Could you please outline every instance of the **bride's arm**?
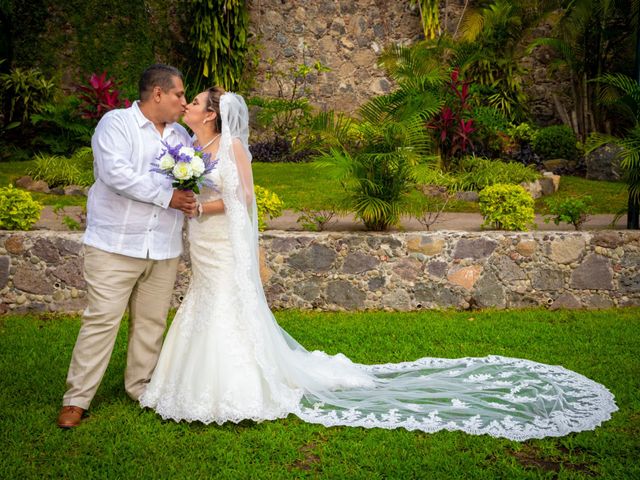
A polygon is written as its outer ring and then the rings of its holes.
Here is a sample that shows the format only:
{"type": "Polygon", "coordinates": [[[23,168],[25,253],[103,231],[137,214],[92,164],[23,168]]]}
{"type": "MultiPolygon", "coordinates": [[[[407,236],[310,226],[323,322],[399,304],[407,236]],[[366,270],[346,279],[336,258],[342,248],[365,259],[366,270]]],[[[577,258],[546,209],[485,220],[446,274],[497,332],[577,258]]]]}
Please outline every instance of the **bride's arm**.
{"type": "MultiPolygon", "coordinates": [[[[253,186],[251,164],[248,158],[245,150],[242,144],[238,139],[233,139],[233,149],[235,161],[239,176],[242,189],[245,195],[245,199],[246,205],[250,205],[253,200],[253,186]]],[[[198,216],[205,214],[215,214],[224,213],[225,209],[223,199],[203,203],[198,205],[198,216]]]]}

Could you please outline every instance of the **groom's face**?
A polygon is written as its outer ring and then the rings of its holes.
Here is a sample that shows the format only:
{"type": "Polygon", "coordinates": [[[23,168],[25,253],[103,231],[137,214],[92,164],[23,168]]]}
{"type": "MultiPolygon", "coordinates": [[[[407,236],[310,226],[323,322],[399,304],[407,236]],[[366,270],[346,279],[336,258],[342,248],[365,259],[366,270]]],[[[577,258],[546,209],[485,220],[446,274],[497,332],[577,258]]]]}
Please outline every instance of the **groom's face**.
{"type": "Polygon", "coordinates": [[[178,77],[173,77],[173,86],[167,91],[162,92],[159,106],[161,109],[167,123],[176,122],[183,114],[187,104],[185,96],[184,86],[182,80],[178,77]]]}

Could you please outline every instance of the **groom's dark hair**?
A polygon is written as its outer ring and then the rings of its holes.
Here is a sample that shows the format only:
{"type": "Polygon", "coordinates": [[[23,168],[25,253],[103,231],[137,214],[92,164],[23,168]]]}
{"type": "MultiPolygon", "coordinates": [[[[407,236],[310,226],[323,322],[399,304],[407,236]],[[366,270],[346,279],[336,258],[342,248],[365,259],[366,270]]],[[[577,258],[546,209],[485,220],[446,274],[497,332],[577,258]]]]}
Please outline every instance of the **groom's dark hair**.
{"type": "Polygon", "coordinates": [[[177,68],[163,64],[156,64],[147,68],[142,74],[139,81],[139,97],[142,102],[148,99],[155,86],[159,86],[165,92],[169,90],[173,87],[173,77],[183,78],[181,73],[177,68]]]}

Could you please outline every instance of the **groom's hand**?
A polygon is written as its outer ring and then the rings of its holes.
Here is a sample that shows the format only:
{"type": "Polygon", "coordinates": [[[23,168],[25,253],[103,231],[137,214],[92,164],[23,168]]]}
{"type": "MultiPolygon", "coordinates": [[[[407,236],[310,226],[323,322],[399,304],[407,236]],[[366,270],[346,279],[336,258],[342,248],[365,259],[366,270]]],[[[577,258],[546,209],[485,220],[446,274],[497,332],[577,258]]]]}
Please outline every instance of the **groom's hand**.
{"type": "Polygon", "coordinates": [[[169,205],[172,208],[180,210],[186,215],[191,217],[195,215],[197,205],[195,196],[192,191],[184,190],[180,190],[174,189],[173,192],[172,198],[169,205]]]}

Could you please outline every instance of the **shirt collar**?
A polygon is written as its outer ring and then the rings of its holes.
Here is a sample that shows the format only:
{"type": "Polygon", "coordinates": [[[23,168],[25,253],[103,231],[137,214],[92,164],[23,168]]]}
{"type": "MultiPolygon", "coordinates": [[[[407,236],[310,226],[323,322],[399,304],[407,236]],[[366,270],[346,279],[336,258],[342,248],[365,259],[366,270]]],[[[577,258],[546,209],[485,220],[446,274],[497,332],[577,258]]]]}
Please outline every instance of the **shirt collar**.
{"type": "MultiPolygon", "coordinates": [[[[139,104],[139,99],[138,101],[133,102],[130,108],[132,109],[135,118],[139,127],[142,128],[148,124],[155,128],[152,121],[145,116],[140,109],[139,104]]],[[[175,131],[173,123],[167,123],[165,126],[165,132],[163,136],[166,136],[175,131]]]]}

